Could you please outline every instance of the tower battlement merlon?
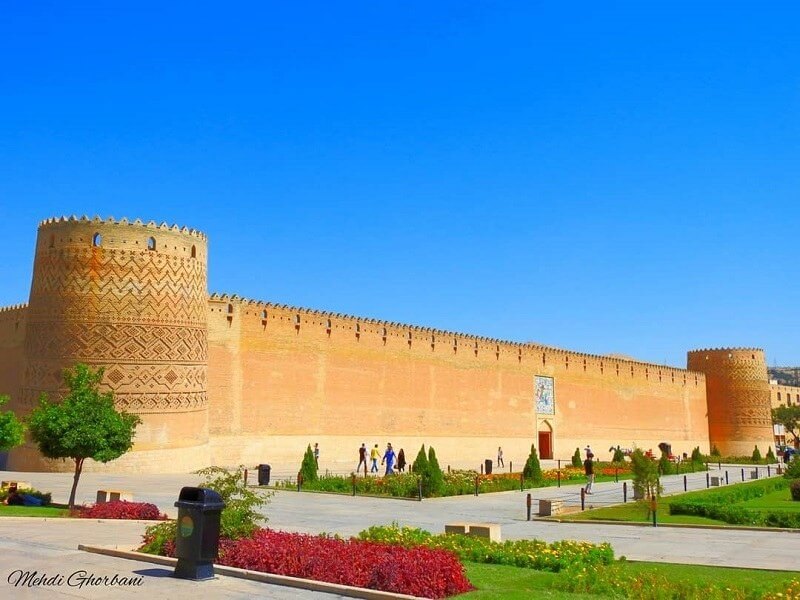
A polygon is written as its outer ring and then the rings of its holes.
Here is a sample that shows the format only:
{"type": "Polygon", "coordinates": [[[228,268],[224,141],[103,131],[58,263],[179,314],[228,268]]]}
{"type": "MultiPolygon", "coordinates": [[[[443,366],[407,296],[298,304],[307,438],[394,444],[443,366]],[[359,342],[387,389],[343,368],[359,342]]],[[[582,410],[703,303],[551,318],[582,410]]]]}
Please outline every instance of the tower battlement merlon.
{"type": "Polygon", "coordinates": [[[54,217],[40,222],[38,230],[36,252],[43,255],[52,252],[68,251],[72,253],[77,252],[88,255],[93,251],[109,250],[126,254],[149,252],[156,256],[165,256],[196,261],[204,268],[207,261],[207,236],[200,231],[163,222],[159,224],[153,221],[145,223],[140,220],[130,221],[125,218],[116,221],[112,216],[106,219],[98,217],[90,218],[85,215],[81,217],[71,216],[54,217]]]}
{"type": "Polygon", "coordinates": [[[70,223],[90,223],[136,227],[140,227],[155,231],[169,231],[192,236],[207,242],[207,235],[201,231],[176,224],[170,225],[164,221],[159,224],[152,220],[146,223],[139,219],[131,220],[124,217],[117,221],[112,215],[104,219],[98,216],[89,218],[87,215],[79,216],[72,215],[70,216],[64,216],[47,218],[39,222],[38,227],[41,228],[50,226],[55,224],[70,223]]]}
{"type": "Polygon", "coordinates": [[[703,376],[702,372],[695,371],[678,367],[645,362],[633,359],[585,353],[531,342],[518,342],[439,329],[422,325],[406,324],[369,317],[364,317],[278,303],[248,299],[235,294],[215,292],[209,295],[209,301],[230,304],[232,309],[245,307],[255,309],[254,318],[261,318],[260,311],[287,311],[305,317],[329,319],[333,321],[344,322],[354,329],[356,324],[367,325],[387,329],[387,333],[413,333],[415,341],[421,335],[426,336],[424,341],[429,344],[433,335],[436,344],[446,344],[450,341],[457,340],[457,344],[465,348],[477,344],[482,348],[492,346],[492,350],[516,355],[530,358],[541,353],[551,355],[546,361],[553,361],[557,355],[562,362],[568,357],[577,365],[585,359],[598,366],[602,364],[604,369],[610,374],[615,365],[623,365],[629,371],[632,365],[647,375],[647,369],[656,379],[660,370],[663,376],[673,373],[682,375],[689,374],[703,376]]]}
{"type": "Polygon", "coordinates": [[[28,305],[24,303],[22,304],[16,304],[4,307],[0,307],[0,320],[17,319],[18,318],[27,311],[28,305]]]}

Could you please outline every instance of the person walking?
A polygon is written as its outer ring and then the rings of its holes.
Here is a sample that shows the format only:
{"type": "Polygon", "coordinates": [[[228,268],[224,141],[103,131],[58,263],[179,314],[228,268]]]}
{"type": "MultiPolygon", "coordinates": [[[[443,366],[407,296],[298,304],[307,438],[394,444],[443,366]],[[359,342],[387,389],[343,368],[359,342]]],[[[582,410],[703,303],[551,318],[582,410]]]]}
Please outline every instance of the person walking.
{"type": "Polygon", "coordinates": [[[387,443],[387,448],[382,459],[381,464],[386,464],[385,477],[393,473],[393,468],[395,460],[395,454],[392,448],[391,443],[387,443]]]}
{"type": "Polygon", "coordinates": [[[503,454],[503,452],[502,447],[498,447],[497,456],[497,466],[500,467],[504,467],[503,454]]]}
{"type": "Polygon", "coordinates": [[[367,450],[364,442],[358,450],[359,458],[359,462],[357,467],[356,472],[360,472],[361,466],[363,463],[366,474],[367,462],[367,450]]]}
{"type": "Polygon", "coordinates": [[[369,472],[377,472],[379,471],[378,467],[377,462],[380,457],[380,453],[378,448],[378,444],[375,444],[374,448],[370,451],[370,457],[372,464],[369,472]]]}
{"type": "Polygon", "coordinates": [[[406,461],[404,451],[401,447],[398,453],[397,458],[397,470],[400,472],[404,472],[406,461]]]}
{"type": "Polygon", "coordinates": [[[590,452],[584,462],[584,466],[585,474],[587,478],[587,483],[585,487],[585,494],[592,494],[592,488],[594,481],[595,476],[593,466],[593,459],[594,455],[590,452]]]}

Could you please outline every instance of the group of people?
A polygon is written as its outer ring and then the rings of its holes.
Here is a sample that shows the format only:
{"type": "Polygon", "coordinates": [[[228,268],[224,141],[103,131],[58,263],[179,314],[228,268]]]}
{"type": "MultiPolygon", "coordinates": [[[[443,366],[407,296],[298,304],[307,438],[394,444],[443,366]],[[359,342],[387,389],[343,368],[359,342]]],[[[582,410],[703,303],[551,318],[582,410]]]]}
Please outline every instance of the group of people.
{"type": "Polygon", "coordinates": [[[375,473],[379,472],[378,463],[378,459],[381,459],[381,465],[385,465],[385,475],[389,475],[395,473],[395,465],[398,472],[405,472],[406,460],[404,450],[401,448],[397,454],[389,442],[382,456],[377,443],[370,451],[363,442],[358,451],[359,457],[359,462],[356,471],[359,472],[363,465],[365,472],[367,467],[367,454],[369,453],[369,459],[371,463],[370,472],[375,473]]]}

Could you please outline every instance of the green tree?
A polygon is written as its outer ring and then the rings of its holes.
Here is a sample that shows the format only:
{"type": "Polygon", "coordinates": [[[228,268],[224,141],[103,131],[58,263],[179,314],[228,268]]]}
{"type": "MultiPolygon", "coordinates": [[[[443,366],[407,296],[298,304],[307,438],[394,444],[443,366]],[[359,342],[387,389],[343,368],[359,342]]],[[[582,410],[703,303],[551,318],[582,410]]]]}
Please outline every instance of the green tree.
{"type": "Polygon", "coordinates": [[[644,454],[641,449],[636,448],[631,455],[631,459],[633,479],[633,484],[635,495],[644,498],[656,496],[660,496],[662,489],[660,483],[658,468],[658,463],[644,454]]]}
{"type": "Polygon", "coordinates": [[[86,365],[79,363],[72,369],[64,370],[64,380],[69,391],[61,402],[50,402],[46,394],[41,395],[38,405],[29,416],[28,423],[33,441],[37,444],[41,453],[48,458],[70,458],[76,462],[69,500],[70,509],[74,507],[76,491],[84,462],[88,458],[105,463],[120,457],[131,449],[136,426],[141,422],[139,416],[116,410],[112,392],[101,393],[98,389],[103,375],[103,368],[93,371],[86,365]]]}
{"type": "Polygon", "coordinates": [[[786,466],[785,470],[784,477],[791,480],[800,479],[800,457],[797,456],[799,455],[795,455],[786,466]]]}
{"type": "Polygon", "coordinates": [[[712,447],[710,456],[715,457],[720,457],[721,455],[720,451],[715,444],[712,447]]]}
{"type": "Polygon", "coordinates": [[[413,473],[421,479],[423,496],[427,497],[431,494],[430,485],[430,470],[429,463],[424,444],[423,443],[413,463],[413,473]]]}
{"type": "Polygon", "coordinates": [[[579,448],[576,448],[575,452],[572,457],[571,462],[572,466],[575,467],[579,468],[582,466],[582,462],[581,455],[579,448]]]}
{"type": "MultiPolygon", "coordinates": [[[[24,424],[18,419],[13,411],[0,411],[0,452],[4,452],[23,443],[24,441],[24,424]]],[[[5,395],[0,395],[0,408],[9,401],[9,397],[5,395]]]]}
{"type": "Polygon", "coordinates": [[[694,463],[702,463],[703,461],[703,457],[701,452],[699,446],[693,449],[691,455],[691,462],[694,463]]]}
{"type": "Polygon", "coordinates": [[[304,482],[310,482],[318,480],[318,466],[312,449],[309,443],[303,457],[300,469],[300,474],[304,482]]]}
{"type": "Polygon", "coordinates": [[[773,463],[777,460],[771,446],[769,446],[767,451],[766,458],[769,463],[773,463]]]}
{"type": "Polygon", "coordinates": [[[756,463],[760,463],[762,460],[762,456],[759,449],[757,445],[756,445],[752,454],[752,459],[751,457],[752,462],[756,463]]]}
{"type": "Polygon", "coordinates": [[[536,449],[534,444],[532,444],[530,453],[526,461],[523,471],[523,478],[532,481],[536,484],[541,483],[543,478],[541,468],[536,449]]]}
{"type": "Polygon", "coordinates": [[[428,472],[430,495],[440,495],[444,486],[444,477],[436,456],[434,448],[429,446],[428,461],[428,472]]]}
{"type": "Polygon", "coordinates": [[[663,451],[659,460],[659,470],[662,475],[669,475],[674,473],[674,467],[673,463],[669,459],[669,455],[663,451]]]}
{"type": "Polygon", "coordinates": [[[795,446],[800,437],[800,405],[784,406],[772,409],[772,419],[774,423],[783,425],[785,431],[793,436],[795,441],[795,446]]]}

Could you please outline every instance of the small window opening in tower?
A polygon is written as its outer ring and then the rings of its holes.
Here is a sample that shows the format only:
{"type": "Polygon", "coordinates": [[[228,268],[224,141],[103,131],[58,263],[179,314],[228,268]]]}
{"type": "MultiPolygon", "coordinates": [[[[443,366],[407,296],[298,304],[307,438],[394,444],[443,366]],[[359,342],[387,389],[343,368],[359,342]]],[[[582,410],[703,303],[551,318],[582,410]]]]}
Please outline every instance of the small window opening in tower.
{"type": "Polygon", "coordinates": [[[232,314],[233,312],[233,306],[232,304],[228,304],[227,310],[228,314],[232,314]]]}
{"type": "Polygon", "coordinates": [[[156,249],[156,242],[154,237],[149,237],[147,241],[147,246],[148,250],[153,251],[157,250],[156,249]]]}
{"type": "Polygon", "coordinates": [[[267,318],[267,312],[266,310],[262,310],[261,315],[262,320],[266,320],[267,318]]]}
{"type": "Polygon", "coordinates": [[[102,235],[98,232],[97,232],[93,235],[92,240],[92,245],[95,247],[100,247],[102,244],[102,235]]]}
{"type": "Polygon", "coordinates": [[[191,250],[191,258],[196,258],[196,246],[194,245],[192,245],[191,250]]]}

